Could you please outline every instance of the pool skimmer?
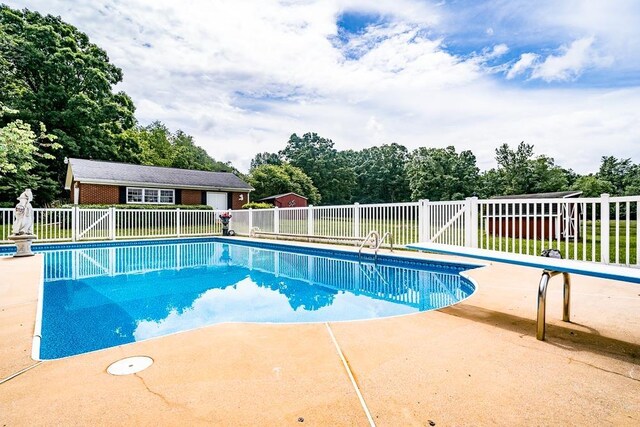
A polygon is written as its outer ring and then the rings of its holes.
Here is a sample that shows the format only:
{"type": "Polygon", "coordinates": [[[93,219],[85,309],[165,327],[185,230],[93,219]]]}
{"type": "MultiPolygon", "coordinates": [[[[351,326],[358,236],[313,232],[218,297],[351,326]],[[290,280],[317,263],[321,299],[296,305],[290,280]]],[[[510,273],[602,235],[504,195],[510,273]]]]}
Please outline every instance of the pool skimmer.
{"type": "Polygon", "coordinates": [[[134,374],[143,370],[147,368],[153,364],[153,359],[149,357],[145,356],[133,356],[135,357],[130,357],[119,360],[113,363],[107,368],[107,372],[112,375],[117,375],[117,376],[134,374]]]}

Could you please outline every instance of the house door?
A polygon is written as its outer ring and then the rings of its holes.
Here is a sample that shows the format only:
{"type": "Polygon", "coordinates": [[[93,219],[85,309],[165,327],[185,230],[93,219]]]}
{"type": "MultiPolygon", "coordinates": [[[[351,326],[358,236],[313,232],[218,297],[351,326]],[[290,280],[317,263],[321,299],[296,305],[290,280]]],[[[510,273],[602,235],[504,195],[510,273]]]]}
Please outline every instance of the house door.
{"type": "Polygon", "coordinates": [[[206,201],[207,201],[207,205],[211,206],[216,210],[228,210],[228,204],[227,193],[211,192],[207,192],[207,196],[206,201]]]}

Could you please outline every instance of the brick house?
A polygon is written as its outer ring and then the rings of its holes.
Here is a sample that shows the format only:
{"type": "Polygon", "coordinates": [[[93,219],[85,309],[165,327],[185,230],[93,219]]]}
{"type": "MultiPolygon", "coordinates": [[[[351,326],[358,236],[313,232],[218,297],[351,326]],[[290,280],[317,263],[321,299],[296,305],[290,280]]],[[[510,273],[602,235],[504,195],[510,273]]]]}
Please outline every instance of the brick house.
{"type": "Polygon", "coordinates": [[[294,207],[308,207],[308,199],[305,197],[295,193],[290,192],[287,193],[266,197],[257,201],[262,202],[269,203],[279,208],[294,207]]]}
{"type": "Polygon", "coordinates": [[[65,184],[65,189],[70,190],[71,201],[75,204],[138,204],[161,205],[208,205],[218,209],[239,209],[249,201],[249,193],[254,189],[232,173],[203,171],[112,162],[69,158],[65,184]]]}

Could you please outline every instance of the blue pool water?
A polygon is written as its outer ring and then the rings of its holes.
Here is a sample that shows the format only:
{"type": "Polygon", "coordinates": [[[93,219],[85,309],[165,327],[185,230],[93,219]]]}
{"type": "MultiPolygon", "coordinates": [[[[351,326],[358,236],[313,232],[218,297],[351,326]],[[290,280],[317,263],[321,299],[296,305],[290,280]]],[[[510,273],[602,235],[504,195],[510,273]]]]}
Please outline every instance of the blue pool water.
{"type": "Polygon", "coordinates": [[[128,246],[97,245],[76,249],[45,250],[45,274],[40,359],[52,359],[110,347],[222,322],[315,322],[366,319],[418,312],[447,306],[466,298],[475,287],[458,273],[474,266],[455,264],[436,264],[391,257],[380,257],[376,264],[370,259],[359,263],[357,256],[345,252],[310,249],[292,253],[276,246],[227,243],[212,239],[186,243],[172,242],[155,243],[149,242],[128,246]]]}

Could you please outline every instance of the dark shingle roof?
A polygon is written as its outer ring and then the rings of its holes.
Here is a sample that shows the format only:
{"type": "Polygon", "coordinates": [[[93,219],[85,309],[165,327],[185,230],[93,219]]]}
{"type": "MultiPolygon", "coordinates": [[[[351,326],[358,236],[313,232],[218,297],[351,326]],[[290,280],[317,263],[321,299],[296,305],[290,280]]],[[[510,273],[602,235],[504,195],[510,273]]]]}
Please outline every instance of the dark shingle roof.
{"type": "Polygon", "coordinates": [[[214,172],[142,165],[112,162],[70,158],[67,176],[67,188],[71,183],[71,173],[74,180],[82,182],[128,185],[144,185],[167,186],[185,188],[201,188],[227,190],[254,190],[251,186],[232,173],[224,172],[214,172]]]}
{"type": "Polygon", "coordinates": [[[292,194],[295,195],[304,199],[308,199],[308,198],[293,192],[287,192],[289,193],[284,193],[276,195],[269,196],[258,200],[256,201],[263,201],[275,199],[283,196],[292,194]]]}
{"type": "Polygon", "coordinates": [[[540,199],[563,198],[576,197],[581,195],[583,191],[572,190],[574,191],[567,191],[553,192],[543,193],[523,194],[517,195],[495,196],[491,197],[491,199],[540,199]]]}

